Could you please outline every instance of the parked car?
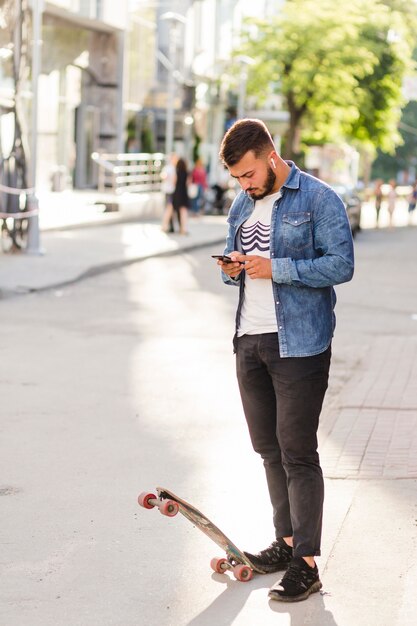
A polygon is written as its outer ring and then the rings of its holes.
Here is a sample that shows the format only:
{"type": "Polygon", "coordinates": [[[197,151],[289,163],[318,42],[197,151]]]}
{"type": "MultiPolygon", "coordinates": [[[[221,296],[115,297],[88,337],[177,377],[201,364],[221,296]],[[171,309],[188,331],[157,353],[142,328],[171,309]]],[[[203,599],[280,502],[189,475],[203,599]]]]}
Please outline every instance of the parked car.
{"type": "Polygon", "coordinates": [[[352,232],[352,236],[355,237],[360,228],[361,215],[362,201],[356,189],[341,185],[332,185],[332,187],[336,193],[340,196],[345,205],[352,232]]]}

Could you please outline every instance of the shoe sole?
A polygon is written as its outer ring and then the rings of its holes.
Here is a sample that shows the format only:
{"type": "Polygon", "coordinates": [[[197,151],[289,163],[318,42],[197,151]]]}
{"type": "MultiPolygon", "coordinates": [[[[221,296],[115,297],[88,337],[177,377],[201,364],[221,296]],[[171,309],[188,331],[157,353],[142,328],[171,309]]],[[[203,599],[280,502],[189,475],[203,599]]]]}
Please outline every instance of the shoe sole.
{"type": "Polygon", "coordinates": [[[277,566],[269,566],[258,564],[251,559],[246,555],[252,564],[256,569],[256,570],[265,574],[269,574],[284,571],[288,568],[289,564],[290,563],[275,565],[277,566]]]}
{"type": "Polygon", "coordinates": [[[280,595],[278,591],[269,591],[269,597],[274,600],[278,601],[289,602],[296,602],[305,600],[313,593],[318,592],[322,588],[322,584],[320,580],[318,580],[309,588],[302,594],[295,596],[288,596],[280,595]]]}
{"type": "Polygon", "coordinates": [[[258,562],[256,558],[252,554],[244,552],[245,555],[256,568],[266,574],[275,573],[280,571],[284,571],[289,567],[290,561],[283,563],[278,563],[275,565],[266,565],[258,562]]]}
{"type": "Polygon", "coordinates": [[[284,564],[277,566],[273,566],[269,568],[267,567],[269,566],[259,566],[260,569],[264,570],[265,574],[269,574],[284,571],[288,568],[289,563],[285,564],[284,564]]]}

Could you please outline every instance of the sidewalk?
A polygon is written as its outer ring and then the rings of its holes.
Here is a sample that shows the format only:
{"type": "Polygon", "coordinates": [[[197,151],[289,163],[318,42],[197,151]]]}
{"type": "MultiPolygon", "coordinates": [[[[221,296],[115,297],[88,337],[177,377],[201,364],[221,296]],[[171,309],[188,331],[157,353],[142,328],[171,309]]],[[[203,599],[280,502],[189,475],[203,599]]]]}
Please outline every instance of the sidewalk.
{"type": "MultiPolygon", "coordinates": [[[[408,218],[405,204],[400,205],[394,221],[398,228],[386,229],[387,217],[382,211],[382,228],[375,230],[375,212],[372,204],[366,202],[363,209],[362,224],[364,229],[357,240],[357,264],[354,281],[340,290],[338,316],[350,307],[356,319],[373,314],[373,327],[367,329],[358,345],[355,335],[343,338],[345,360],[341,365],[334,358],[332,368],[334,399],[328,394],[320,425],[322,464],[326,477],[337,479],[402,479],[417,478],[417,383],[417,345],[414,334],[417,317],[417,303],[414,296],[407,293],[407,286],[417,281],[417,254],[414,250],[415,227],[404,227],[408,218]],[[402,262],[408,266],[408,272],[397,275],[393,266],[401,267],[402,262]],[[389,258],[383,257],[387,244],[390,248],[389,258]],[[386,294],[392,301],[387,313],[386,294]],[[349,295],[354,293],[354,303],[349,302],[349,295]],[[400,321],[394,317],[400,311],[400,321]],[[369,295],[372,290],[372,300],[369,304],[369,295]],[[368,284],[371,275],[373,285],[368,284]],[[351,350],[345,348],[350,342],[351,350]]],[[[0,298],[49,289],[58,289],[74,282],[155,256],[170,255],[209,246],[214,254],[222,251],[226,232],[226,218],[222,216],[207,216],[189,219],[189,236],[161,232],[160,220],[138,220],[142,209],[135,207],[128,222],[125,211],[105,213],[97,192],[64,192],[60,194],[48,193],[42,198],[41,227],[41,244],[46,254],[36,256],[21,254],[0,254],[0,298]]],[[[336,349],[342,331],[352,323],[348,319],[340,323],[334,342],[336,349]]],[[[141,195],[144,204],[155,199],[141,195]]]]}
{"type": "MultiPolygon", "coordinates": [[[[204,564],[215,554],[211,542],[179,519],[171,535],[165,518],[139,510],[134,500],[138,484],[148,489],[159,475],[183,487],[184,497],[198,505],[226,531],[231,527],[238,546],[253,538],[251,549],[258,549],[269,531],[270,513],[263,476],[240,420],[240,398],[224,377],[224,394],[204,372],[215,367],[218,378],[231,365],[230,344],[217,343],[207,334],[185,338],[181,359],[174,350],[157,377],[149,363],[167,341],[153,317],[158,301],[132,325],[130,309],[113,297],[115,311],[106,312],[112,331],[99,326],[84,324],[92,302],[73,289],[71,306],[60,297],[17,299],[2,302],[5,324],[3,344],[3,462],[7,468],[0,490],[5,510],[2,593],[11,619],[1,619],[5,626],[41,625],[168,626],[255,626],[413,626],[417,615],[417,255],[417,227],[373,228],[371,204],[364,208],[364,229],[357,238],[355,280],[338,288],[337,321],[330,382],[319,429],[320,451],[326,486],[322,553],[319,563],[323,591],[294,606],[267,600],[267,590],[278,578],[270,574],[243,585],[226,576],[205,573],[204,564]],[[168,371],[171,388],[185,389],[182,400],[171,405],[167,416],[158,395],[170,396],[163,385],[168,371]],[[197,358],[205,364],[191,385],[190,366],[197,358]],[[148,315],[156,329],[144,338],[141,323],[148,315]],[[221,484],[226,472],[233,481],[233,500],[221,484]],[[202,438],[207,441],[207,456],[196,458],[202,438]],[[168,431],[173,421],[179,426],[175,437],[168,431]],[[126,316],[114,327],[117,310],[126,316]]],[[[156,255],[170,255],[208,245],[207,254],[222,251],[226,229],[224,217],[190,218],[188,237],[161,233],[159,220],[126,222],[122,214],[103,214],[86,193],[85,202],[74,208],[70,194],[41,215],[43,256],[0,255],[0,297],[59,287],[80,279],[156,255]]],[[[176,307],[184,294],[167,280],[165,297],[176,307]]],[[[94,304],[104,313],[103,288],[94,304]]],[[[141,289],[151,286],[154,276],[143,277],[141,289]]],[[[202,312],[208,300],[197,298],[197,310],[202,312]]],[[[220,333],[225,333],[226,316],[219,316],[220,333]]],[[[397,216],[404,223],[403,206],[397,216]]]]}
{"type": "MultiPolygon", "coordinates": [[[[0,298],[16,294],[61,287],[85,278],[155,255],[170,254],[212,245],[214,253],[222,251],[226,232],[224,216],[207,216],[189,219],[189,236],[167,235],[161,232],[160,227],[163,210],[163,196],[159,193],[129,194],[120,198],[120,211],[106,212],[104,202],[114,202],[114,195],[91,191],[67,191],[61,192],[39,192],[40,208],[39,221],[41,233],[41,255],[5,254],[0,251],[0,298]]],[[[375,211],[372,203],[366,202],[362,210],[362,228],[375,228],[375,211]]],[[[394,224],[401,227],[407,225],[408,217],[405,202],[398,202],[394,224]]],[[[381,225],[384,230],[389,220],[384,206],[381,212],[381,225]]],[[[417,215],[412,218],[417,224],[417,215]]]]}
{"type": "Polygon", "coordinates": [[[153,256],[173,254],[206,246],[213,246],[213,253],[221,252],[224,246],[226,229],[224,216],[189,217],[189,235],[166,234],[161,231],[160,218],[156,219],[155,215],[162,214],[161,194],[141,194],[142,206],[126,203],[122,211],[105,213],[100,200],[103,196],[94,192],[63,192],[59,194],[48,194],[40,198],[41,209],[40,214],[41,246],[43,254],[37,255],[0,253],[0,298],[16,294],[61,287],[70,283],[153,256]]]}

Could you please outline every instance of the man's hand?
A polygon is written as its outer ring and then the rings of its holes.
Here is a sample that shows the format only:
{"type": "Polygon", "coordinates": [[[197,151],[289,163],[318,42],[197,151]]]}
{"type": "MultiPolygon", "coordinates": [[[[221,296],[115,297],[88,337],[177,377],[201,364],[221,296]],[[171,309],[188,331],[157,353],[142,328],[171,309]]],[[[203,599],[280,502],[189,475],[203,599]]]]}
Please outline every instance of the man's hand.
{"type": "Polygon", "coordinates": [[[221,268],[223,272],[232,278],[237,278],[244,268],[244,265],[237,260],[237,256],[244,256],[237,252],[232,252],[227,255],[234,261],[232,262],[223,262],[222,260],[218,260],[217,263],[221,268]]]}
{"type": "Polygon", "coordinates": [[[250,279],[272,279],[272,265],[270,259],[256,255],[244,255],[235,251],[228,254],[232,259],[234,263],[225,263],[219,260],[218,263],[223,271],[230,277],[236,278],[241,272],[244,268],[250,279]]]}
{"type": "Polygon", "coordinates": [[[272,268],[271,259],[268,259],[262,256],[258,256],[253,254],[249,254],[245,256],[242,254],[239,260],[245,262],[245,270],[247,275],[252,279],[257,278],[272,278],[272,268]]]}
{"type": "Polygon", "coordinates": [[[272,268],[271,259],[256,255],[245,255],[239,254],[236,258],[237,261],[244,263],[244,267],[247,275],[252,279],[272,279],[272,268]]]}

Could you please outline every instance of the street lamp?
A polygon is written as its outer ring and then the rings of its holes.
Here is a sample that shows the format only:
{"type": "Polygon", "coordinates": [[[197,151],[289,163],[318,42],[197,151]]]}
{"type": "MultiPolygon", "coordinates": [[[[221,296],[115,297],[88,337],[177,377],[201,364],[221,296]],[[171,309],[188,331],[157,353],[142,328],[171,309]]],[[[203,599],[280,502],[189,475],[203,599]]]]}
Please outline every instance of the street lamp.
{"type": "Polygon", "coordinates": [[[166,117],[165,153],[168,155],[172,153],[174,140],[174,121],[175,101],[176,83],[175,78],[178,35],[178,24],[186,24],[186,18],[182,15],[169,11],[160,16],[160,20],[169,21],[169,60],[172,64],[172,68],[168,74],[167,96],[166,117]]]}
{"type": "Polygon", "coordinates": [[[236,60],[240,66],[239,86],[238,101],[238,106],[237,115],[238,119],[242,119],[245,113],[245,109],[246,91],[248,75],[248,66],[251,66],[255,64],[255,60],[249,56],[243,55],[236,56],[236,60]]]}
{"type": "MultiPolygon", "coordinates": [[[[37,145],[38,127],[37,121],[38,115],[38,81],[40,70],[40,55],[43,0],[32,0],[32,23],[33,35],[32,58],[32,92],[31,115],[31,133],[30,156],[29,179],[29,187],[33,188],[33,191],[29,197],[29,210],[38,210],[39,203],[36,194],[37,145]]],[[[37,212],[28,220],[28,238],[27,242],[26,253],[31,254],[42,254],[40,242],[39,217],[37,212]]]]}

